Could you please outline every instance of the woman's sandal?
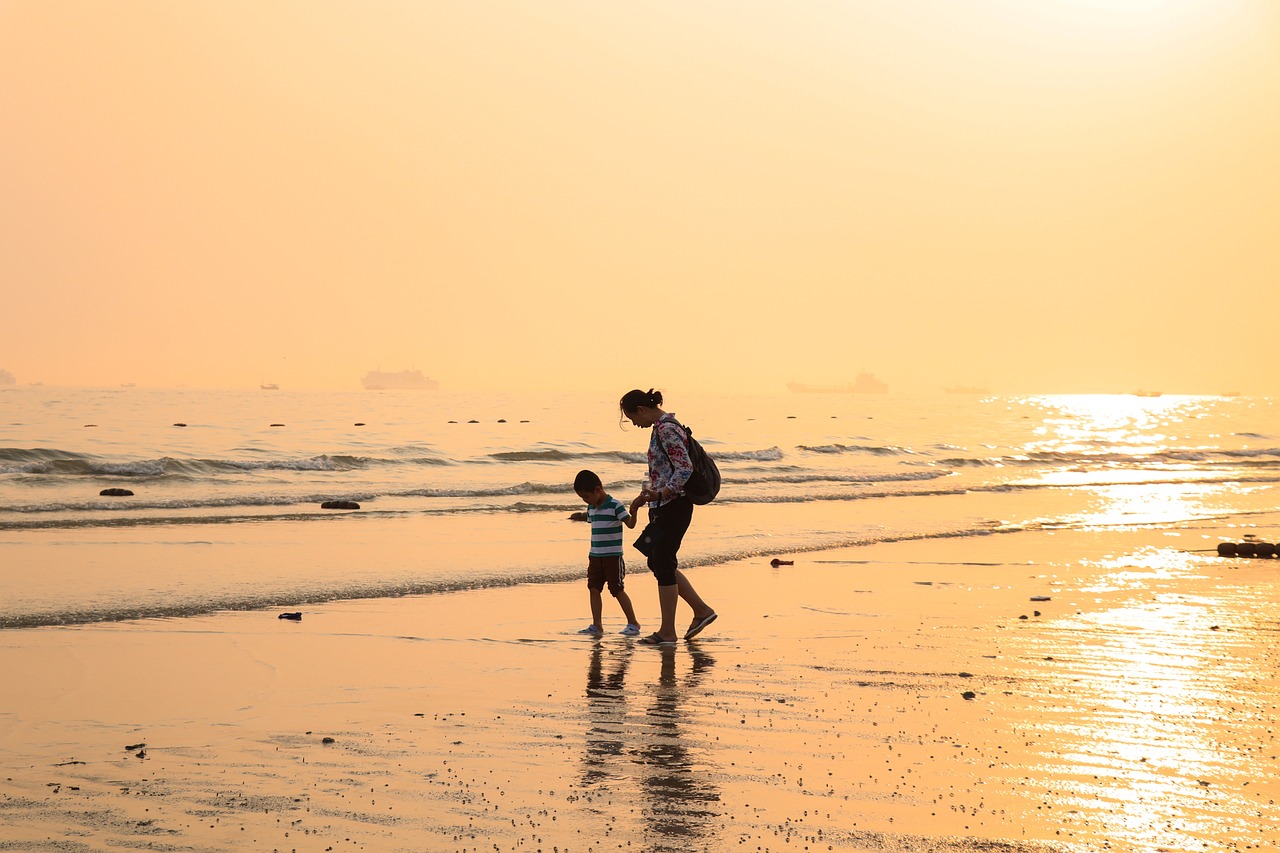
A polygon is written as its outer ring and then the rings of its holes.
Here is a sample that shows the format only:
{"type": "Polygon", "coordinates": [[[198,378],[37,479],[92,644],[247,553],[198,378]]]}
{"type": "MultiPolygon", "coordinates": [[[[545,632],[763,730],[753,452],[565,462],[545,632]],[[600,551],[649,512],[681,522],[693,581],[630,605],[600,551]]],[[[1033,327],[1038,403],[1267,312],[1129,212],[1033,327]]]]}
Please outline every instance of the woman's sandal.
{"type": "Polygon", "coordinates": [[[677,641],[671,640],[667,640],[661,637],[661,635],[656,632],[637,641],[640,644],[645,645],[660,646],[669,645],[674,646],[677,641]]]}
{"type": "Polygon", "coordinates": [[[694,619],[684,637],[686,641],[696,636],[704,629],[717,619],[717,615],[714,611],[700,619],[694,619]]]}

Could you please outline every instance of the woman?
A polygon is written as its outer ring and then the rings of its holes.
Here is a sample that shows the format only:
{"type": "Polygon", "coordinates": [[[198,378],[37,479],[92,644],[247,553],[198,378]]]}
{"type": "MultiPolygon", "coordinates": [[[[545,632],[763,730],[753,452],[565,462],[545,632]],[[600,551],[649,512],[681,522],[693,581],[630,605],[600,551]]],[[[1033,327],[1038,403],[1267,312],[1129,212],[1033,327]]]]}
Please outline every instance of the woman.
{"type": "Polygon", "coordinates": [[[621,413],[635,426],[652,429],[647,458],[648,466],[647,485],[641,490],[638,500],[648,501],[650,520],[634,546],[648,557],[648,566],[657,579],[661,617],[660,630],[638,641],[647,645],[675,644],[677,638],[675,619],[678,599],[683,599],[693,610],[693,620],[683,636],[687,640],[693,638],[714,621],[718,615],[699,596],[678,567],[677,553],[692,518],[693,504],[684,493],[684,486],[693,472],[687,445],[687,433],[674,416],[662,410],[663,395],[651,389],[647,392],[632,390],[620,398],[621,413]]]}

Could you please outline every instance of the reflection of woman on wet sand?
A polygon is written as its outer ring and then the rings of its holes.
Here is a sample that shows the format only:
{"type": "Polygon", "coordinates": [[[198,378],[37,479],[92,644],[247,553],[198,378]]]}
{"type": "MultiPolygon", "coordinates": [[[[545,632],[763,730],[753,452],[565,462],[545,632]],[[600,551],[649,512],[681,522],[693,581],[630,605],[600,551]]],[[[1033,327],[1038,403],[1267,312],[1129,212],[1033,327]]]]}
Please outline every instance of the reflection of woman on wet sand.
{"type": "Polygon", "coordinates": [[[680,722],[688,713],[684,706],[692,690],[714,664],[713,658],[695,646],[690,646],[691,668],[682,680],[677,678],[675,648],[663,648],[660,679],[654,687],[646,719],[649,724],[637,753],[645,772],[641,787],[646,796],[648,827],[659,836],[672,840],[670,846],[659,842],[654,850],[687,850],[689,843],[712,832],[719,815],[719,792],[706,768],[699,766],[682,732],[680,722]]]}
{"type": "Polygon", "coordinates": [[[644,801],[644,831],[657,837],[645,848],[654,851],[680,851],[705,848],[687,846],[692,841],[713,841],[720,814],[720,796],[709,768],[698,763],[706,744],[687,743],[681,722],[690,716],[689,701],[696,702],[706,694],[697,689],[715,660],[695,645],[678,659],[689,661],[689,670],[682,678],[677,675],[677,654],[673,646],[662,647],[659,679],[649,687],[649,700],[642,716],[629,717],[625,684],[634,651],[631,647],[597,644],[591,648],[586,683],[588,726],[583,764],[584,783],[614,783],[630,777],[637,778],[644,801]]]}

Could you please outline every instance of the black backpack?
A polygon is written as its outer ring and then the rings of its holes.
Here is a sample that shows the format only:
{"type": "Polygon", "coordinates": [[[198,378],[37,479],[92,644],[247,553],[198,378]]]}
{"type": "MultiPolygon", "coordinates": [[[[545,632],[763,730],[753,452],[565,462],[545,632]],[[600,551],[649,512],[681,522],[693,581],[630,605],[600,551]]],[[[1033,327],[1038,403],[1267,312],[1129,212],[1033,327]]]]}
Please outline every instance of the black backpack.
{"type": "MultiPolygon", "coordinates": [[[[693,436],[690,427],[675,421],[686,432],[686,441],[693,472],[684,489],[686,495],[695,505],[704,505],[713,501],[718,494],[721,484],[721,475],[714,461],[701,445],[693,436]]],[[[671,464],[670,457],[660,439],[658,443],[671,464]]]]}

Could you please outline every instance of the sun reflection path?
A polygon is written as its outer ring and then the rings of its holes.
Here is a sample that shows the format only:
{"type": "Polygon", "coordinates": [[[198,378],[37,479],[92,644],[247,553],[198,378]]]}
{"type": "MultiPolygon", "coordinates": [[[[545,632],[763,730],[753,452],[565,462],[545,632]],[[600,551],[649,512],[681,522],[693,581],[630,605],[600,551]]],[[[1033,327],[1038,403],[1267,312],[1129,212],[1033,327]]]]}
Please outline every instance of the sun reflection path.
{"type": "Polygon", "coordinates": [[[1245,849],[1258,843],[1259,819],[1272,810],[1278,782],[1273,707],[1267,703],[1275,678],[1275,653],[1267,639],[1275,625],[1255,625],[1257,610],[1239,604],[1251,590],[1214,581],[1194,557],[1167,551],[1117,563],[1105,583],[1090,591],[1116,602],[1071,620],[1040,639],[1027,658],[1050,663],[1031,678],[1039,701],[1062,708],[1034,732],[1035,750],[1042,758],[1043,778],[1055,780],[1043,794],[1075,821],[1092,824],[1121,850],[1245,849]]]}

